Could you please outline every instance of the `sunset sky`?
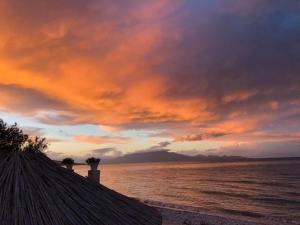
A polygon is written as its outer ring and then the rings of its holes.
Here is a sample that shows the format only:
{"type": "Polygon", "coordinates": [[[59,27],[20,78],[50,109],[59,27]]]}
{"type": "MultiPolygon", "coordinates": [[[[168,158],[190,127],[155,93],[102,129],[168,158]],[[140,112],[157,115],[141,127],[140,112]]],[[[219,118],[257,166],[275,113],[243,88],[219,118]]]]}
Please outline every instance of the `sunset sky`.
{"type": "Polygon", "coordinates": [[[256,157],[300,156],[300,0],[97,0],[0,0],[0,118],[11,124],[16,122],[28,133],[47,137],[50,143],[48,155],[54,158],[72,156],[79,159],[87,156],[110,157],[132,152],[164,149],[192,155],[198,154],[237,155],[256,157]]]}

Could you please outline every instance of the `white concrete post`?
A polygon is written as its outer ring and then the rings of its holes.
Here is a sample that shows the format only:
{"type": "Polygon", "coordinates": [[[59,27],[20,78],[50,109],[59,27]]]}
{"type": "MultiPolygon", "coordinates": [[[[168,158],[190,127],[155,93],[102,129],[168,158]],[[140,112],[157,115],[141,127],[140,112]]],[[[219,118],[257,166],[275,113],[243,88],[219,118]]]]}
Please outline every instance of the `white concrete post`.
{"type": "Polygon", "coordinates": [[[88,171],[88,178],[89,178],[95,181],[96,182],[100,183],[100,170],[97,169],[97,168],[99,164],[99,162],[95,163],[97,162],[93,163],[90,163],[91,168],[92,169],[88,171]]]}
{"type": "Polygon", "coordinates": [[[69,170],[74,172],[73,168],[73,164],[66,164],[66,168],[69,170]]]}
{"type": "Polygon", "coordinates": [[[89,169],[88,174],[89,179],[91,179],[96,182],[100,183],[100,170],[90,170],[89,169]]]}

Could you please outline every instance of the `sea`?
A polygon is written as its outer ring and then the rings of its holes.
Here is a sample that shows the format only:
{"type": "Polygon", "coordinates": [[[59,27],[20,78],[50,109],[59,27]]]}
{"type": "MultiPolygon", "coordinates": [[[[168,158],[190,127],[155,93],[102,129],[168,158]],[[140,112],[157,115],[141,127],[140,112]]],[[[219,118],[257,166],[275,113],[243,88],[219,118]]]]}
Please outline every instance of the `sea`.
{"type": "MultiPolygon", "coordinates": [[[[182,162],[160,163],[122,164],[100,164],[101,176],[101,183],[109,188],[131,197],[140,199],[148,203],[164,207],[203,211],[214,214],[237,217],[249,220],[274,221],[281,221],[292,224],[300,224],[300,161],[271,161],[267,162],[246,162],[224,163],[190,163],[182,162]]],[[[75,166],[75,171],[83,176],[87,176],[88,165],[75,166]]]]}

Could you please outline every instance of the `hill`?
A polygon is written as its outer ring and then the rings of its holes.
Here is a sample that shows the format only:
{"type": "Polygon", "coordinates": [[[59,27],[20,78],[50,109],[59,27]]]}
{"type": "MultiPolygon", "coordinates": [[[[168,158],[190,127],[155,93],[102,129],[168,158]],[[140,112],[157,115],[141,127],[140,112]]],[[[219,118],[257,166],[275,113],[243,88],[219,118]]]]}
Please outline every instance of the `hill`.
{"type": "Polygon", "coordinates": [[[245,161],[248,159],[243,157],[237,156],[205,156],[203,155],[189,156],[164,150],[157,150],[159,151],[144,152],[132,153],[116,158],[103,161],[106,163],[136,163],[157,162],[166,162],[183,161],[190,162],[188,161],[194,162],[192,161],[213,162],[228,162],[241,161],[245,161]]]}

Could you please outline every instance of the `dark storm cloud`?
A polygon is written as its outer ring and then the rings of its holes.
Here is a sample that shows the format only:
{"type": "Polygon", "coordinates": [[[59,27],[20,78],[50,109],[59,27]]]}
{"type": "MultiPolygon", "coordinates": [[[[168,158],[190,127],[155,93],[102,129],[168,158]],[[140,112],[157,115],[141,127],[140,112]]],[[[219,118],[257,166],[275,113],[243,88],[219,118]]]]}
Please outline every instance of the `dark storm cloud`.
{"type": "MultiPolygon", "coordinates": [[[[214,104],[210,106],[217,113],[222,113],[242,108],[253,112],[254,105],[265,109],[264,105],[271,101],[277,101],[284,103],[290,100],[299,99],[300,93],[300,62],[300,5],[297,0],[287,1],[273,1],[269,0],[253,1],[253,4],[257,4],[258,8],[250,8],[252,2],[248,3],[247,13],[239,10],[222,10],[217,4],[222,4],[226,1],[213,0],[212,3],[191,1],[187,7],[194,4],[204,9],[210,9],[209,13],[202,14],[200,8],[188,12],[182,25],[183,29],[182,41],[178,42],[176,48],[170,49],[170,57],[172,64],[167,66],[163,65],[160,69],[167,71],[170,75],[170,86],[166,91],[164,97],[173,98],[194,98],[201,97],[210,99],[214,104]],[[244,93],[254,93],[247,98],[238,98],[244,93]],[[228,102],[224,101],[225,96],[233,96],[228,102]]],[[[227,1],[226,4],[234,6],[238,1],[227,1]]]]}
{"type": "Polygon", "coordinates": [[[207,151],[207,154],[224,155],[242,155],[248,157],[260,158],[261,157],[300,157],[300,144],[299,139],[297,140],[290,141],[274,142],[270,141],[270,142],[256,142],[244,144],[238,144],[230,146],[223,147],[216,149],[211,149],[207,151]]]}
{"type": "Polygon", "coordinates": [[[2,93],[10,93],[0,100],[0,106],[13,112],[30,113],[41,122],[58,125],[65,124],[100,124],[121,129],[139,129],[163,131],[172,138],[181,137],[181,141],[199,140],[230,135],[233,140],[235,134],[260,132],[299,133],[299,128],[294,125],[300,112],[300,7],[299,0],[179,0],[143,1],[73,0],[52,1],[24,0],[0,1],[1,14],[0,19],[0,79],[2,93]],[[38,111],[52,111],[40,115],[38,111]],[[8,82],[15,85],[4,88],[8,82]],[[10,98],[17,95],[14,101],[10,98]]]}
{"type": "MultiPolygon", "coordinates": [[[[205,99],[203,107],[214,116],[209,120],[201,121],[194,120],[194,124],[198,124],[199,127],[218,127],[221,122],[254,119],[250,124],[244,123],[238,124],[240,128],[228,126],[228,128],[214,131],[224,134],[239,131],[267,130],[271,133],[275,126],[287,132],[299,132],[299,129],[292,125],[296,120],[293,115],[299,114],[300,83],[300,27],[300,5],[298,1],[274,1],[266,0],[240,3],[248,6],[229,10],[230,6],[243,1],[226,1],[228,8],[224,7],[225,1],[215,0],[209,3],[202,1],[193,1],[186,4],[187,10],[185,19],[182,24],[183,30],[182,39],[169,49],[169,56],[168,61],[173,64],[163,64],[159,69],[165,71],[165,74],[169,74],[169,84],[161,98],[178,100],[179,99],[186,100],[205,99]],[[203,11],[199,8],[191,9],[192,4],[202,7],[203,11]]],[[[175,139],[183,141],[197,141],[205,139],[202,133],[196,132],[192,134],[188,133],[175,139]]]]}
{"type": "MultiPolygon", "coordinates": [[[[179,1],[175,4],[170,1],[163,1],[162,3],[118,1],[114,3],[102,0],[82,1],[44,1],[28,0],[21,3],[15,0],[3,2],[2,6],[5,10],[2,18],[9,18],[11,25],[25,33],[30,32],[30,36],[25,36],[20,40],[21,46],[13,38],[4,45],[6,57],[18,61],[20,68],[44,72],[54,80],[59,77],[61,65],[77,57],[88,59],[92,64],[97,57],[104,59],[120,46],[129,38],[142,28],[165,28],[165,32],[154,39],[150,49],[143,57],[138,57],[145,70],[150,70],[150,75],[166,81],[159,95],[164,104],[156,110],[150,107],[137,106],[125,109],[127,118],[119,122],[111,122],[116,125],[122,124],[126,127],[145,127],[152,124],[159,127],[160,123],[177,122],[193,122],[202,117],[201,113],[186,118],[181,114],[167,112],[161,109],[172,107],[167,103],[202,99],[204,101],[192,106],[194,111],[205,111],[210,117],[204,121],[207,127],[229,119],[228,115],[236,112],[250,114],[254,113],[263,114],[272,108],[272,104],[278,104],[278,110],[289,107],[289,102],[299,99],[300,91],[299,65],[300,45],[300,20],[299,16],[300,6],[297,0],[284,1],[278,0],[254,0],[250,2],[237,0],[179,1]],[[163,6],[175,7],[173,10],[165,10],[163,6]],[[21,61],[28,54],[31,60],[21,61]]],[[[137,80],[136,76],[131,77],[127,75],[127,79],[118,90],[106,90],[96,95],[95,103],[111,102],[120,99],[125,102],[124,97],[132,87],[127,85],[130,81],[134,85],[137,80]]],[[[106,121],[95,121],[95,117],[106,117],[93,115],[79,120],[80,114],[89,115],[85,110],[75,116],[69,115],[61,115],[67,123],[100,122],[110,123],[106,121]]],[[[53,118],[48,117],[41,120],[51,122],[53,118]]],[[[100,109],[89,114],[103,113],[100,109]]],[[[138,51],[143,51],[140,44],[138,51]]],[[[115,109],[113,114],[117,114],[115,109]]]]}
{"type": "Polygon", "coordinates": [[[0,84],[0,90],[1,96],[0,103],[0,107],[3,110],[7,110],[11,111],[12,110],[16,111],[21,112],[28,115],[36,113],[36,112],[48,109],[55,110],[60,110],[68,108],[68,106],[62,102],[37,90],[16,85],[8,84],[0,84]]]}

